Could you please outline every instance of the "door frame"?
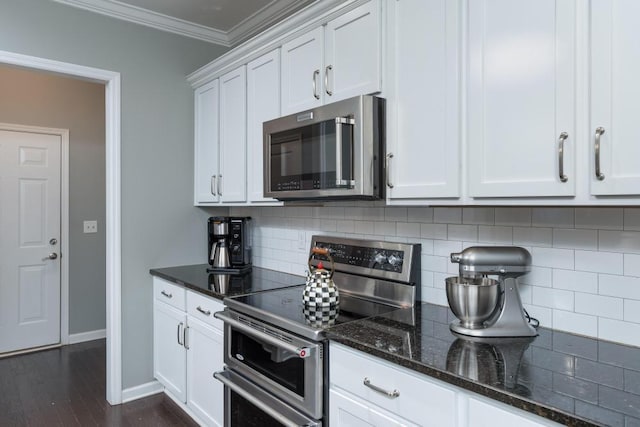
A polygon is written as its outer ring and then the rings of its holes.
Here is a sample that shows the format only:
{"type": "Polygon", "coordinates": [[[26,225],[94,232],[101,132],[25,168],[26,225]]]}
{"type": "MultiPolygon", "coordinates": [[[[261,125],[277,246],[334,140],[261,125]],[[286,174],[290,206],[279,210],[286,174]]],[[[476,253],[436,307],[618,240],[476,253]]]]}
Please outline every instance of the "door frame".
{"type": "Polygon", "coordinates": [[[121,162],[120,156],[121,148],[121,80],[120,73],[112,71],[14,53],[0,50],[0,63],[64,75],[105,85],[105,131],[106,177],[106,307],[106,341],[107,345],[106,364],[106,399],[112,406],[122,402],[121,285],[121,162]]]}
{"type": "Polygon", "coordinates": [[[69,209],[68,205],[69,197],[69,130],[65,129],[34,126],[5,123],[0,122],[0,130],[4,130],[29,133],[52,135],[59,136],[61,143],[60,172],[60,243],[59,249],[61,255],[60,262],[60,344],[64,345],[69,343],[69,286],[68,277],[69,259],[68,255],[69,223],[69,209]]]}

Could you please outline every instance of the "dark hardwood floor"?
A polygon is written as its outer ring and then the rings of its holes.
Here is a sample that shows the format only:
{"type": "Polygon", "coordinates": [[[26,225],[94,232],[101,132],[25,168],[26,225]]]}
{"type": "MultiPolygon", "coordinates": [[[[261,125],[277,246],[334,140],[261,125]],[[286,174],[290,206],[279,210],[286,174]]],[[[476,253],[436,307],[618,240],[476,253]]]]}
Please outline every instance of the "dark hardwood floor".
{"type": "Polygon", "coordinates": [[[110,406],[105,399],[106,345],[105,340],[97,340],[29,354],[0,359],[0,426],[136,426],[197,426],[194,422],[172,401],[163,393],[118,406],[110,406]]]}

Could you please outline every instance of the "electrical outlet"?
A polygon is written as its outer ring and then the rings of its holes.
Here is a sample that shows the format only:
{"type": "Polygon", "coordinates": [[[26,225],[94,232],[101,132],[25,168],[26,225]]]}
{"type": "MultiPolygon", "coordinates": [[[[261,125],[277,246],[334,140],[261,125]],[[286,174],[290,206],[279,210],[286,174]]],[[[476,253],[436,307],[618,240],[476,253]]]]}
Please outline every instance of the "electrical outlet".
{"type": "Polygon", "coordinates": [[[298,249],[303,250],[307,249],[306,248],[306,235],[305,231],[298,231],[298,249]]]}
{"type": "Polygon", "coordinates": [[[83,233],[97,233],[97,222],[96,220],[92,220],[90,221],[84,221],[83,224],[83,233]]]}

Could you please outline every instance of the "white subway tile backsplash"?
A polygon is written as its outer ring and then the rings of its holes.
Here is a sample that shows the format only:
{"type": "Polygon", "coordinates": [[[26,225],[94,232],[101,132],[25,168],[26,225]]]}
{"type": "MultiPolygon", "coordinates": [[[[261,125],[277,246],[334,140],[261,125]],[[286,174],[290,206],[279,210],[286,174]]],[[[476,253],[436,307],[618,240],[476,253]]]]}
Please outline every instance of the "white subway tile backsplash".
{"type": "Polygon", "coordinates": [[[421,224],[421,237],[431,239],[447,239],[447,224],[421,224]]]}
{"type": "Polygon", "coordinates": [[[513,240],[513,230],[511,227],[495,226],[484,226],[482,225],[478,227],[478,240],[481,242],[495,243],[506,244],[512,244],[513,240]]]}
{"type": "Polygon", "coordinates": [[[384,201],[327,203],[322,206],[251,207],[229,208],[230,215],[254,217],[253,239],[254,265],[299,274],[304,274],[311,237],[315,233],[367,239],[421,243],[422,300],[446,306],[445,279],[458,273],[458,265],[450,263],[449,254],[473,245],[519,245],[531,251],[533,259],[532,271],[520,278],[520,296],[531,316],[538,318],[543,326],[635,345],[640,341],[637,336],[640,325],[640,208],[457,207],[443,208],[386,206],[384,201]],[[300,250],[298,239],[301,230],[305,233],[305,248],[300,250]]]}
{"type": "Polygon", "coordinates": [[[533,287],[532,298],[532,304],[539,306],[541,306],[570,311],[574,311],[574,293],[570,291],[538,287],[533,287]]]}
{"type": "Polygon", "coordinates": [[[598,250],[598,236],[596,230],[570,229],[553,229],[553,247],[590,250],[598,250]]]}
{"type": "Polygon", "coordinates": [[[532,250],[532,264],[535,266],[547,267],[565,269],[574,269],[574,251],[566,249],[546,248],[540,248],[534,247],[532,250]]]}
{"type": "Polygon", "coordinates": [[[640,208],[624,208],[624,230],[636,231],[640,231],[640,208]]]}
{"type": "Polygon", "coordinates": [[[549,228],[513,227],[513,245],[526,246],[551,247],[553,242],[552,228],[549,228]]]}
{"type": "Polygon", "coordinates": [[[433,223],[458,224],[462,223],[462,208],[448,207],[443,208],[434,208],[434,214],[433,223]]]}
{"type": "Polygon", "coordinates": [[[495,208],[463,208],[462,216],[462,220],[463,224],[481,225],[494,225],[495,221],[495,208]]]}
{"type": "Polygon", "coordinates": [[[623,274],[623,258],[622,254],[618,254],[605,252],[585,251],[575,250],[575,270],[600,273],[617,274],[623,274]]]}
{"type": "Polygon", "coordinates": [[[478,241],[478,227],[475,225],[465,225],[449,224],[447,227],[447,233],[448,239],[452,240],[467,241],[478,241]]]}
{"type": "Polygon", "coordinates": [[[624,276],[631,276],[640,277],[640,255],[628,254],[624,254],[624,276]]]}
{"type": "Polygon", "coordinates": [[[628,300],[624,300],[624,320],[629,322],[640,323],[640,301],[632,300],[626,299],[628,300]]]}
{"type": "Polygon", "coordinates": [[[599,230],[599,244],[598,249],[601,251],[618,252],[635,253],[640,254],[640,232],[632,231],[613,231],[599,230]]]}
{"type": "Polygon", "coordinates": [[[598,293],[601,295],[606,295],[621,298],[627,298],[636,300],[640,300],[640,278],[612,275],[601,274],[599,277],[599,289],[598,293]]]}
{"type": "Polygon", "coordinates": [[[612,230],[623,230],[623,208],[590,208],[575,208],[575,228],[599,229],[612,230]]]}
{"type": "Polygon", "coordinates": [[[640,324],[608,319],[600,318],[598,322],[598,337],[604,339],[618,342],[634,346],[640,346],[640,324]]]}
{"type": "Polygon", "coordinates": [[[598,335],[598,318],[594,316],[559,310],[553,310],[553,328],[577,334],[595,337],[598,335]]]}
{"type": "Polygon", "coordinates": [[[501,208],[495,208],[495,225],[514,226],[531,226],[532,220],[532,213],[531,208],[513,208],[507,207],[501,208]]]}
{"type": "Polygon", "coordinates": [[[623,299],[605,296],[582,293],[575,293],[575,312],[580,313],[587,314],[614,319],[623,319],[623,299]]]}
{"type": "Polygon", "coordinates": [[[552,287],[552,273],[554,271],[550,268],[533,266],[530,272],[520,277],[520,282],[530,285],[546,287],[552,287]]]}
{"type": "Polygon", "coordinates": [[[573,228],[575,223],[574,218],[574,208],[532,208],[532,226],[539,227],[573,228]]]}
{"type": "Polygon", "coordinates": [[[433,208],[421,207],[410,207],[407,211],[407,220],[409,221],[427,223],[433,223],[433,208]]]}
{"type": "Polygon", "coordinates": [[[577,293],[581,292],[594,294],[598,294],[598,277],[597,273],[584,272],[569,270],[553,269],[553,287],[557,289],[562,289],[574,291],[577,293]]]}

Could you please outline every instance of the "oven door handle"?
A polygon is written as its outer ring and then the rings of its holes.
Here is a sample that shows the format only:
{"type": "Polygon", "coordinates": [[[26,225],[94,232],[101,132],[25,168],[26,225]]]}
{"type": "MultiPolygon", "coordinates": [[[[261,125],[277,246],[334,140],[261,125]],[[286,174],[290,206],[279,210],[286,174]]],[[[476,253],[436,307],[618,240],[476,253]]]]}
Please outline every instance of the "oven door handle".
{"type": "Polygon", "coordinates": [[[287,427],[297,427],[301,426],[310,427],[321,427],[321,422],[310,419],[304,415],[288,407],[284,403],[279,402],[283,407],[279,408],[275,405],[269,404],[269,400],[277,400],[256,386],[243,379],[232,371],[224,370],[226,371],[216,372],[212,376],[221,382],[232,391],[240,396],[256,407],[282,424],[287,427]]]}
{"type": "Polygon", "coordinates": [[[299,347],[285,342],[263,332],[261,332],[230,317],[223,311],[214,313],[214,317],[221,320],[226,324],[228,324],[234,328],[254,337],[262,341],[295,354],[301,358],[308,358],[311,354],[311,349],[308,347],[299,347]]]}

